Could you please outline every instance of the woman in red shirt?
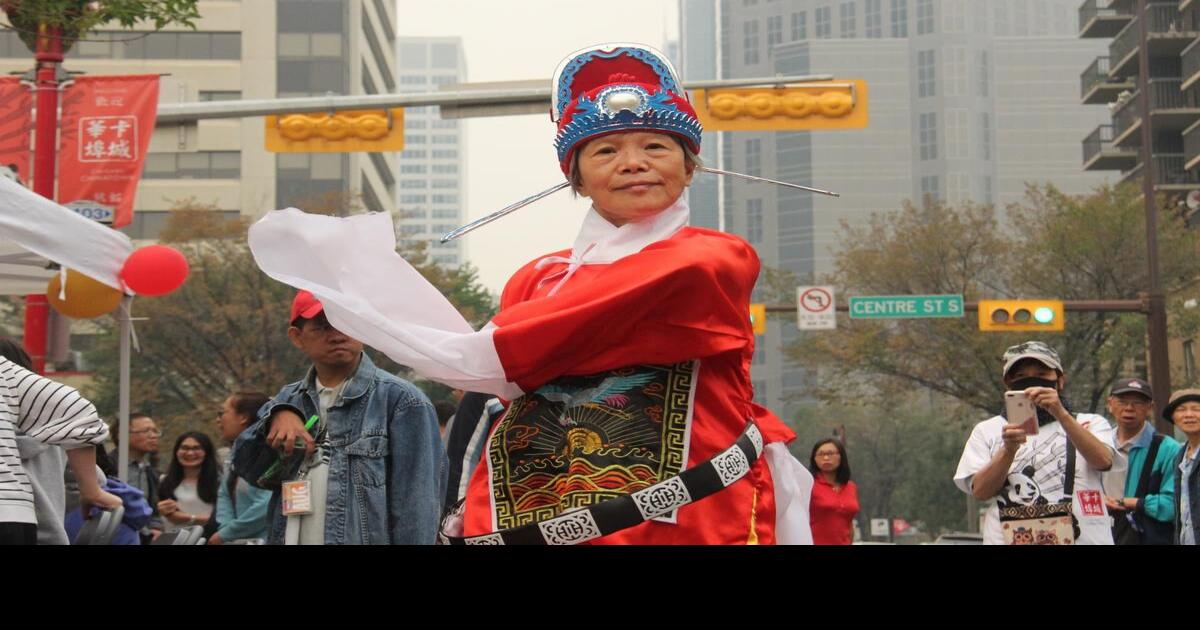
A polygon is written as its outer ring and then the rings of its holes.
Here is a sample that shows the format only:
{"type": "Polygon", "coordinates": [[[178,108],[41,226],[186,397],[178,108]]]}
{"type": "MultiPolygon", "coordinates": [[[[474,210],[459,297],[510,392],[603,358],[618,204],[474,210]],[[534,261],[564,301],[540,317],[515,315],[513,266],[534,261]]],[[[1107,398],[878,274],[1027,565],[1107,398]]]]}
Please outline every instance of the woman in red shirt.
{"type": "Polygon", "coordinates": [[[860,507],[855,483],[850,480],[851,473],[844,446],[838,440],[829,438],[815,444],[810,457],[810,469],[814,475],[814,482],[810,504],[810,522],[814,545],[850,545],[852,540],[853,520],[860,507]]]}

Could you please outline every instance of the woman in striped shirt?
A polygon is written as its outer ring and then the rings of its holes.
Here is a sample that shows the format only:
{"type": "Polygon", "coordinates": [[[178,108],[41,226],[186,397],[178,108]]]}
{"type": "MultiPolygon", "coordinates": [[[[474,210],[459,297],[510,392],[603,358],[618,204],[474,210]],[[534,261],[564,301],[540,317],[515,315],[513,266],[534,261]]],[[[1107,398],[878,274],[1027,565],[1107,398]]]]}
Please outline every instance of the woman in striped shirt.
{"type": "Polygon", "coordinates": [[[0,356],[0,544],[35,544],[37,529],[33,495],[29,479],[20,462],[16,438],[17,431],[46,443],[66,448],[68,461],[80,484],[81,506],[86,518],[92,507],[112,508],[122,504],[121,499],[103,490],[97,481],[94,444],[102,443],[107,435],[107,427],[99,418],[93,405],[74,389],[36,374],[0,356]]]}

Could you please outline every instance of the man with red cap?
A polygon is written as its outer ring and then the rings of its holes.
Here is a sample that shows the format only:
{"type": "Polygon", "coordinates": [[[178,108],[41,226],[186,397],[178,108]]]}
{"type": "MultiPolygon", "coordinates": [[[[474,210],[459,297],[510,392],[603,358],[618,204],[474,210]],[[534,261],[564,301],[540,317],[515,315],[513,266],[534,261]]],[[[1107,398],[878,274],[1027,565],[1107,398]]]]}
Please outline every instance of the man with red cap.
{"type": "Polygon", "coordinates": [[[256,486],[275,490],[270,507],[269,541],[274,544],[425,544],[434,543],[447,471],[435,410],[426,396],[414,386],[378,368],[363,351],[363,344],[333,327],[325,317],[323,304],[307,291],[300,291],[293,300],[287,333],[291,342],[313,362],[304,379],[285,387],[259,411],[259,420],[236,439],[233,456],[235,472],[256,486]]]}

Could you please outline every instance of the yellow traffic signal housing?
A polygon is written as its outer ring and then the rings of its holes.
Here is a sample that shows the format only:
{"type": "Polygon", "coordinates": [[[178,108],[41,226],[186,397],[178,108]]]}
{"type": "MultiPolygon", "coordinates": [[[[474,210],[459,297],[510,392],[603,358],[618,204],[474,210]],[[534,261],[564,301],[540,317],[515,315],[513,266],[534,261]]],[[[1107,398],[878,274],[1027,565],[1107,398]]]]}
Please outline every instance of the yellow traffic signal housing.
{"type": "Polygon", "coordinates": [[[831,81],[794,84],[784,87],[720,88],[694,91],[692,101],[706,131],[826,130],[866,128],[869,121],[867,82],[863,80],[837,80],[831,81]]]}
{"type": "Polygon", "coordinates": [[[390,110],[322,112],[274,115],[265,117],[265,149],[271,152],[386,152],[402,151],[404,144],[403,108],[395,108],[390,110]]]}
{"type": "Polygon", "coordinates": [[[980,331],[1063,331],[1065,326],[1064,303],[1060,300],[981,300],[978,304],[978,321],[980,331]]]}
{"type": "Polygon", "coordinates": [[[757,303],[755,304],[750,304],[749,312],[753,330],[755,335],[766,335],[766,308],[765,304],[757,303]]]}

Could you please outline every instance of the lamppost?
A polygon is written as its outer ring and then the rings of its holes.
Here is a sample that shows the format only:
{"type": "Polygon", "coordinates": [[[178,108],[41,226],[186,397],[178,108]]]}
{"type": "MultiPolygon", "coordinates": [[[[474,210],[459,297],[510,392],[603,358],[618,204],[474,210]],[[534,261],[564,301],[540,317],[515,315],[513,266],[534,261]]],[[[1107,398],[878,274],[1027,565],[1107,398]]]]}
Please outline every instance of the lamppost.
{"type": "Polygon", "coordinates": [[[1147,0],[1138,0],[1139,43],[1138,104],[1141,120],[1141,138],[1140,159],[1142,166],[1142,174],[1145,215],[1148,279],[1147,308],[1148,332],[1149,376],[1152,387],[1158,394],[1156,401],[1155,425],[1158,430],[1168,435],[1172,432],[1173,426],[1160,416],[1171,387],[1167,332],[1166,303],[1160,276],[1157,236],[1157,218],[1158,210],[1154,187],[1155,179],[1149,74],[1150,68],[1147,34],[1151,17],[1147,11],[1147,0]]]}
{"type": "MultiPolygon", "coordinates": [[[[33,191],[51,200],[55,198],[58,112],[59,69],[63,58],[62,28],[41,23],[38,27],[35,51],[35,101],[36,117],[33,178],[33,191]]],[[[33,362],[34,371],[44,374],[47,348],[49,305],[45,294],[29,294],[26,298],[24,345],[33,362]]]]}

